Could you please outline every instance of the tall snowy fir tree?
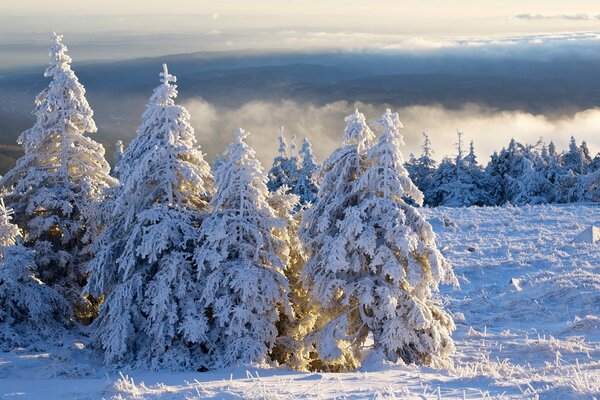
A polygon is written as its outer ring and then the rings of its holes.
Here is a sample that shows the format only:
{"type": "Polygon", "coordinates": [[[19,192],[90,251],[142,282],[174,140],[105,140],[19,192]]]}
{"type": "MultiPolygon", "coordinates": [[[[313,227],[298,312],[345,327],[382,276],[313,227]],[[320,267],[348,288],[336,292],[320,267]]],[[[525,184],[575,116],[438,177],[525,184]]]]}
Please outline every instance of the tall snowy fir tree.
{"type": "Polygon", "coordinates": [[[298,178],[293,189],[293,193],[299,197],[299,204],[303,206],[314,203],[317,198],[318,188],[318,181],[319,165],[317,164],[312,151],[312,147],[308,139],[309,138],[304,138],[299,154],[301,160],[301,166],[298,173],[298,178]]]}
{"type": "Polygon", "coordinates": [[[269,194],[266,184],[267,179],[253,149],[244,142],[248,133],[241,129],[235,133],[236,141],[228,146],[215,173],[215,194],[208,207],[210,213],[202,224],[194,259],[197,266],[202,289],[201,298],[204,309],[202,323],[206,325],[204,346],[207,350],[207,365],[211,368],[219,368],[231,365],[259,364],[268,361],[278,333],[277,325],[283,315],[293,317],[288,298],[288,286],[284,271],[289,257],[288,232],[285,221],[278,218],[277,211],[272,208],[268,201],[269,194]]]}
{"type": "Polygon", "coordinates": [[[135,138],[124,152],[118,166],[121,184],[116,190],[112,202],[112,222],[104,232],[96,247],[97,254],[90,264],[91,275],[85,293],[105,299],[99,310],[99,316],[93,323],[92,337],[94,345],[104,353],[105,363],[113,368],[127,365],[133,367],[171,370],[197,368],[201,361],[201,348],[205,327],[201,318],[203,311],[200,306],[201,291],[192,259],[194,245],[203,210],[210,198],[212,179],[210,168],[196,144],[194,131],[190,124],[190,115],[184,107],[175,104],[176,92],[175,79],[164,64],[160,84],[155,90],[142,116],[142,123],[135,138]]]}
{"type": "Polygon", "coordinates": [[[322,181],[316,203],[303,212],[299,235],[304,244],[308,259],[300,278],[314,300],[318,304],[319,312],[314,331],[307,334],[303,340],[304,346],[304,357],[310,359],[310,368],[314,370],[351,370],[359,365],[361,356],[351,344],[353,332],[348,332],[343,308],[336,304],[329,304],[323,300],[340,291],[334,287],[321,293],[322,288],[316,286],[316,272],[326,268],[329,261],[334,262],[339,252],[342,256],[343,249],[333,248],[334,242],[340,235],[338,221],[343,220],[346,209],[355,204],[354,183],[363,173],[365,152],[376,137],[367,124],[363,114],[357,110],[345,118],[346,125],[343,136],[343,146],[333,152],[322,164],[322,181]],[[341,313],[339,324],[333,323],[341,313]]]}
{"type": "Polygon", "coordinates": [[[110,169],[104,157],[104,147],[85,135],[97,131],[93,118],[93,113],[85,97],[85,90],[71,69],[71,59],[67,54],[67,48],[62,42],[62,35],[53,34],[50,50],[50,63],[43,76],[53,78],[48,87],[36,97],[34,114],[36,118],[34,126],[21,134],[18,141],[23,147],[25,155],[18,160],[15,167],[5,175],[0,184],[6,196],[7,205],[15,210],[15,222],[26,234],[26,246],[33,248],[38,275],[45,283],[59,291],[75,308],[78,316],[84,321],[92,317],[95,311],[94,303],[81,298],[81,290],[86,282],[85,266],[91,256],[87,248],[93,237],[87,228],[96,204],[103,199],[105,190],[117,182],[109,175],[110,169]]]}
{"type": "Polygon", "coordinates": [[[439,365],[445,362],[454,349],[451,333],[454,328],[453,320],[431,299],[440,282],[455,283],[456,279],[451,269],[437,249],[432,228],[415,209],[404,200],[409,198],[417,204],[422,204],[422,194],[411,181],[404,167],[400,148],[404,143],[399,131],[402,126],[397,114],[388,109],[379,122],[384,131],[375,145],[358,154],[355,168],[345,171],[327,167],[322,188],[326,188],[325,183],[340,177],[346,178],[347,190],[335,191],[343,196],[331,199],[333,204],[323,205],[321,198],[307,213],[301,236],[306,242],[310,258],[303,272],[314,300],[320,304],[328,318],[308,338],[314,342],[320,357],[326,360],[336,360],[348,353],[358,357],[369,333],[372,333],[376,351],[388,360],[433,365],[439,365]]]}
{"type": "Polygon", "coordinates": [[[10,351],[18,347],[32,347],[44,350],[51,339],[60,339],[66,327],[72,324],[72,314],[70,305],[58,292],[44,284],[36,275],[36,267],[32,251],[23,246],[21,230],[15,225],[11,223],[12,210],[6,208],[3,201],[0,197],[0,350],[10,351]]]}

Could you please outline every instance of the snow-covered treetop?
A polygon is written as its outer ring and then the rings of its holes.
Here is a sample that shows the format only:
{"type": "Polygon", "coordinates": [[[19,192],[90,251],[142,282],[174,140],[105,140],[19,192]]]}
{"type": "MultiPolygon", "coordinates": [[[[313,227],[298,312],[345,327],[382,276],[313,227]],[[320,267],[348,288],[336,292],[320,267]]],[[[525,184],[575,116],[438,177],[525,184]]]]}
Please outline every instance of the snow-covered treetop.
{"type": "Polygon", "coordinates": [[[297,150],[296,139],[297,137],[295,133],[293,131],[290,141],[290,148],[292,155],[295,154],[296,150],[297,150]]]}
{"type": "Polygon", "coordinates": [[[469,152],[468,154],[465,158],[465,160],[469,165],[473,166],[477,164],[477,161],[474,148],[474,143],[471,139],[469,152]]]}
{"type": "Polygon", "coordinates": [[[345,119],[346,125],[343,136],[343,140],[344,144],[357,144],[359,152],[361,152],[369,146],[375,139],[375,135],[368,126],[366,122],[365,116],[356,109],[354,113],[349,115],[345,119]]]}
{"type": "Polygon", "coordinates": [[[422,134],[424,138],[424,141],[422,147],[423,152],[422,153],[422,157],[424,157],[428,159],[430,159],[433,154],[433,150],[431,148],[431,142],[427,133],[423,132],[422,134]]]}
{"type": "Polygon", "coordinates": [[[457,137],[458,139],[456,143],[457,148],[457,152],[456,159],[458,160],[462,160],[463,158],[463,154],[464,154],[462,146],[463,144],[462,135],[463,137],[463,132],[457,129],[457,137]]]}
{"type": "Polygon", "coordinates": [[[302,166],[302,172],[312,172],[318,168],[312,151],[312,147],[310,141],[305,137],[302,144],[299,154],[301,158],[302,166]]]}
{"type": "Polygon", "coordinates": [[[202,152],[196,146],[197,142],[188,111],[174,101],[178,93],[174,84],[176,78],[168,72],[167,64],[163,64],[163,72],[159,73],[161,85],[156,87],[142,116],[142,122],[134,139],[123,154],[116,168],[121,179],[123,188],[119,196],[123,201],[117,204],[127,209],[128,218],[133,218],[136,212],[151,204],[158,202],[181,206],[186,205],[196,208],[202,208],[206,203],[212,180],[209,164],[204,160],[202,152]]]}
{"type": "Polygon", "coordinates": [[[388,108],[378,121],[383,132],[376,143],[368,151],[367,156],[370,166],[358,182],[360,187],[373,187],[372,193],[378,193],[386,199],[399,202],[403,198],[411,198],[420,206],[423,202],[423,194],[414,184],[404,166],[404,161],[401,149],[404,143],[400,130],[403,126],[397,113],[393,113],[388,108]]]}
{"type": "Polygon", "coordinates": [[[46,70],[44,74],[45,77],[54,77],[61,73],[64,73],[71,70],[70,65],[72,61],[71,57],[67,53],[67,46],[62,43],[62,35],[59,35],[54,31],[51,38],[52,44],[50,48],[50,56],[49,65],[46,70]]]}
{"type": "Polygon", "coordinates": [[[234,132],[235,141],[228,146],[224,153],[223,162],[219,164],[218,168],[215,172],[216,179],[215,186],[219,188],[212,199],[210,204],[212,209],[220,209],[237,210],[242,217],[247,208],[257,207],[257,204],[252,204],[245,202],[249,198],[254,198],[258,193],[247,193],[247,191],[253,191],[257,190],[262,193],[268,193],[266,186],[266,178],[264,175],[262,166],[256,157],[255,150],[244,141],[250,133],[240,128],[234,132]],[[231,168],[234,163],[239,168],[231,168]]]}
{"type": "Polygon", "coordinates": [[[279,130],[278,142],[279,142],[278,152],[282,158],[288,157],[288,148],[286,140],[284,136],[284,128],[282,125],[279,130]]]}
{"type": "Polygon", "coordinates": [[[36,97],[36,108],[33,113],[37,117],[36,126],[22,133],[18,141],[25,147],[25,151],[38,144],[46,138],[48,132],[61,133],[67,130],[93,133],[98,130],[93,119],[93,113],[85,97],[85,90],[76,77],[70,66],[71,59],[67,54],[67,48],[62,42],[62,35],[53,34],[51,46],[49,50],[49,64],[43,76],[54,78],[47,88],[36,97]]]}
{"type": "Polygon", "coordinates": [[[170,82],[176,82],[176,77],[170,74],[169,74],[167,65],[165,62],[163,65],[163,71],[159,74],[162,85],[158,86],[154,91],[154,93],[150,101],[163,106],[170,106],[175,104],[174,101],[178,94],[177,90],[177,86],[170,82]]]}
{"type": "Polygon", "coordinates": [[[404,145],[403,137],[400,133],[400,129],[404,127],[401,121],[400,121],[398,113],[392,113],[388,107],[384,113],[377,122],[379,126],[383,127],[383,135],[390,135],[400,141],[399,144],[404,145]]]}

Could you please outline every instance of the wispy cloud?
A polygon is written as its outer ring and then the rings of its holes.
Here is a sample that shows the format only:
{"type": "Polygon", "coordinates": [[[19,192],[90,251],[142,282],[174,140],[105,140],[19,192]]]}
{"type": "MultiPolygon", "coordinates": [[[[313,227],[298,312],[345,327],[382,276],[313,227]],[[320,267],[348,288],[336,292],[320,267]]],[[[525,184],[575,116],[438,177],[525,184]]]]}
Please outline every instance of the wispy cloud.
{"type": "Polygon", "coordinates": [[[564,14],[549,14],[529,13],[525,13],[514,16],[518,19],[529,20],[555,20],[559,19],[566,20],[587,21],[600,20],[600,14],[586,13],[564,14]]]}

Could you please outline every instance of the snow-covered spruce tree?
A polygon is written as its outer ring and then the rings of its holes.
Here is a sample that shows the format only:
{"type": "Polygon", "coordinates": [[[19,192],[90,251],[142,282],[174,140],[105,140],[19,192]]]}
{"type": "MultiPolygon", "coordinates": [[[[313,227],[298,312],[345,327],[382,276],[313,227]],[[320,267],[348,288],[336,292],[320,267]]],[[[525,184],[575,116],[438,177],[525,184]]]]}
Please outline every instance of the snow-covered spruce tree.
{"type": "Polygon", "coordinates": [[[295,134],[292,138],[292,143],[289,149],[283,133],[285,128],[281,127],[278,135],[279,145],[278,150],[279,154],[274,160],[271,168],[268,173],[268,179],[267,186],[270,192],[274,192],[283,186],[287,186],[289,192],[292,192],[296,185],[299,178],[299,169],[295,143],[293,141],[295,138],[295,134]]]}
{"type": "Polygon", "coordinates": [[[432,199],[434,187],[433,177],[436,169],[436,161],[432,158],[433,152],[431,148],[431,142],[427,134],[423,132],[424,141],[422,148],[422,155],[418,158],[412,157],[406,165],[407,170],[412,181],[424,195],[424,202],[429,205],[433,205],[432,199]]]}
{"type": "Polygon", "coordinates": [[[462,132],[458,131],[457,154],[454,160],[448,159],[443,160],[433,176],[433,188],[431,191],[431,199],[432,204],[437,205],[455,207],[462,207],[476,205],[483,205],[488,203],[483,174],[480,174],[480,169],[473,154],[469,160],[465,158],[462,146],[462,132]]]}
{"type": "Polygon", "coordinates": [[[303,206],[314,203],[317,197],[318,189],[318,180],[319,166],[316,161],[312,152],[312,148],[308,138],[305,137],[302,144],[299,154],[301,161],[301,166],[298,174],[298,178],[294,188],[293,189],[293,193],[299,197],[299,204],[303,206]]]}
{"type": "Polygon", "coordinates": [[[0,350],[8,351],[18,347],[24,347],[33,346],[39,349],[38,342],[53,338],[58,339],[64,330],[72,321],[71,307],[67,301],[57,292],[40,281],[36,276],[36,269],[32,251],[23,246],[21,231],[17,226],[11,223],[11,216],[12,210],[7,210],[2,199],[0,199],[0,350]]]}
{"type": "Polygon", "coordinates": [[[25,155],[18,160],[15,167],[5,175],[0,184],[6,196],[7,205],[15,210],[15,222],[25,232],[26,246],[33,248],[38,275],[44,282],[61,293],[74,307],[79,317],[84,320],[94,315],[95,305],[81,297],[81,289],[86,282],[85,266],[90,256],[87,246],[93,238],[87,228],[94,205],[102,200],[106,188],[117,182],[109,175],[110,169],[105,159],[103,146],[85,135],[97,131],[93,117],[93,113],[85,97],[85,91],[70,67],[71,58],[67,54],[67,48],[62,42],[62,35],[53,34],[50,61],[44,75],[53,79],[48,86],[37,96],[34,113],[36,121],[34,126],[20,135],[19,142],[24,148],[25,155]]]}
{"type": "MultiPolygon", "coordinates": [[[[416,210],[404,200],[408,198],[418,204],[422,203],[422,194],[411,181],[404,167],[400,148],[404,143],[399,131],[402,126],[397,115],[388,109],[379,122],[384,131],[375,145],[360,157],[362,166],[358,171],[353,171],[353,179],[347,200],[337,214],[326,213],[317,215],[311,211],[322,209],[321,198],[303,221],[302,238],[307,241],[310,258],[303,272],[314,298],[322,307],[329,320],[312,335],[320,356],[326,359],[340,357],[346,350],[358,355],[370,331],[373,335],[375,349],[388,360],[433,365],[441,365],[455,349],[451,337],[454,326],[452,319],[432,299],[432,291],[437,290],[439,282],[456,283],[454,274],[436,247],[433,229],[416,210]]],[[[329,180],[332,169],[325,174],[325,182],[329,180]]]]}
{"type": "Polygon", "coordinates": [[[198,367],[201,362],[201,345],[205,339],[206,327],[199,301],[201,293],[192,259],[194,245],[203,210],[211,193],[212,178],[209,166],[198,148],[188,111],[174,102],[177,93],[174,76],[168,73],[167,66],[163,65],[160,84],[155,90],[142,116],[142,122],[134,139],[125,151],[118,165],[121,182],[112,199],[112,222],[105,230],[97,245],[95,257],[90,264],[91,276],[84,292],[105,299],[93,324],[92,336],[94,345],[103,351],[105,363],[113,368],[126,365],[134,367],[178,369],[198,367]]]}
{"type": "Polygon", "coordinates": [[[205,345],[208,355],[208,367],[218,368],[230,365],[263,363],[267,361],[278,334],[277,325],[283,314],[292,316],[287,297],[288,285],[283,271],[289,258],[288,237],[285,221],[278,218],[277,213],[269,204],[265,175],[253,149],[245,143],[248,133],[241,129],[235,133],[236,141],[229,145],[215,172],[215,194],[208,207],[210,213],[202,223],[194,259],[198,269],[197,273],[202,287],[201,298],[207,325],[205,345]]]}
{"type": "Polygon", "coordinates": [[[315,322],[315,329],[303,339],[304,357],[310,360],[310,369],[335,371],[355,369],[359,364],[360,358],[356,346],[352,346],[354,332],[348,332],[345,316],[345,307],[335,303],[328,303],[323,300],[338,291],[334,286],[322,293],[322,288],[316,286],[317,272],[325,269],[330,261],[335,262],[337,253],[342,253],[344,249],[336,249],[331,246],[340,234],[337,222],[344,219],[345,211],[356,203],[354,188],[355,181],[363,174],[365,166],[365,152],[376,137],[367,124],[363,114],[356,110],[345,118],[346,125],[343,136],[343,146],[336,150],[322,165],[322,181],[315,204],[303,212],[299,236],[304,244],[308,259],[300,278],[319,308],[318,316],[315,322]]]}
{"type": "Polygon", "coordinates": [[[115,144],[114,161],[115,168],[113,168],[112,172],[112,176],[113,176],[118,179],[119,175],[118,172],[118,168],[115,167],[120,164],[120,162],[122,158],[124,150],[124,146],[122,141],[118,140],[115,144]]]}
{"type": "Polygon", "coordinates": [[[592,160],[589,155],[589,150],[587,149],[587,145],[584,141],[581,147],[577,146],[575,138],[571,136],[569,144],[569,148],[567,152],[563,153],[560,158],[560,161],[563,167],[571,170],[576,175],[581,175],[587,173],[587,169],[592,160]]]}
{"type": "Polygon", "coordinates": [[[593,159],[588,168],[590,173],[592,173],[600,170],[600,153],[598,153],[593,159]]]}

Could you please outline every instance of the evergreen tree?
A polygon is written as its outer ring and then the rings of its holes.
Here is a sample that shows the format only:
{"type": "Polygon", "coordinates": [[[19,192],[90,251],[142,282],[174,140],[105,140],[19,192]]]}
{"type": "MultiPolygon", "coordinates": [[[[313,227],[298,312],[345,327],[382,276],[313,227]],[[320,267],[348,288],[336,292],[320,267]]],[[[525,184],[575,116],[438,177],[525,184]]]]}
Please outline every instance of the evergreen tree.
{"type": "Polygon", "coordinates": [[[105,190],[116,182],[109,174],[109,166],[104,157],[104,147],[85,135],[97,131],[93,118],[93,113],[85,97],[85,90],[71,69],[71,59],[67,54],[67,48],[62,42],[62,36],[54,33],[50,54],[50,63],[43,76],[52,78],[49,86],[38,95],[34,112],[36,119],[34,126],[20,135],[19,142],[24,148],[25,155],[18,160],[15,167],[5,175],[0,183],[6,196],[7,204],[15,210],[15,222],[26,234],[26,245],[32,248],[39,277],[47,284],[61,293],[75,308],[81,320],[94,315],[94,305],[80,297],[81,289],[86,283],[85,266],[90,257],[87,247],[93,237],[87,228],[96,204],[103,199],[105,190]]]}
{"type": "MultiPolygon", "coordinates": [[[[355,180],[363,173],[365,152],[376,137],[366,123],[364,115],[356,111],[345,118],[346,126],[343,136],[343,146],[335,151],[322,165],[322,182],[319,190],[317,202],[303,212],[299,235],[304,244],[308,260],[302,271],[301,279],[313,298],[323,298],[328,293],[317,293],[312,272],[319,270],[328,258],[335,259],[335,249],[331,247],[331,241],[339,234],[338,220],[342,220],[346,209],[354,204],[355,200],[353,193],[355,180]]],[[[318,370],[346,370],[355,368],[359,362],[359,355],[355,353],[355,348],[350,347],[350,338],[343,325],[343,316],[338,327],[330,322],[337,317],[336,309],[324,303],[315,323],[315,331],[308,334],[303,340],[305,356],[311,359],[311,368],[318,370]]]]}
{"type": "Polygon", "coordinates": [[[188,112],[174,102],[177,93],[174,76],[168,73],[167,66],[163,65],[160,84],[155,90],[145,110],[136,136],[124,153],[118,165],[121,182],[112,199],[112,221],[97,244],[97,254],[90,264],[91,274],[85,293],[105,299],[94,322],[92,337],[95,345],[104,352],[104,362],[112,367],[127,365],[134,367],[178,369],[196,367],[201,363],[202,346],[206,333],[206,326],[202,319],[203,311],[200,304],[201,289],[192,260],[194,244],[203,210],[210,197],[212,180],[209,166],[198,148],[188,112]]]}
{"type": "Polygon", "coordinates": [[[588,165],[590,164],[592,160],[589,156],[589,150],[587,150],[587,144],[582,143],[582,147],[578,147],[575,139],[572,135],[569,144],[569,150],[560,156],[561,165],[570,170],[576,175],[586,174],[588,165]]]}
{"type": "Polygon", "coordinates": [[[279,155],[275,158],[272,166],[268,173],[268,179],[267,186],[270,192],[274,192],[283,186],[287,186],[289,192],[292,192],[294,188],[295,188],[299,178],[299,171],[298,162],[296,154],[296,146],[293,141],[295,138],[295,134],[292,139],[291,154],[288,148],[287,143],[283,134],[285,128],[281,127],[278,138],[279,142],[279,155]]]}
{"type": "Polygon", "coordinates": [[[409,178],[399,149],[403,142],[399,129],[401,125],[397,115],[388,109],[380,121],[385,131],[372,148],[365,141],[370,132],[363,119],[355,115],[347,118],[346,139],[346,145],[335,152],[324,164],[324,179],[317,203],[304,214],[300,235],[307,246],[310,257],[302,273],[312,297],[323,308],[316,329],[306,340],[326,363],[331,363],[339,369],[350,369],[359,362],[361,346],[371,331],[377,348],[387,359],[432,364],[441,361],[452,352],[453,345],[450,334],[454,327],[452,319],[431,301],[431,291],[436,289],[440,281],[456,281],[453,274],[435,246],[435,238],[431,226],[403,199],[410,198],[419,205],[423,196],[409,178]]]}
{"type": "Polygon", "coordinates": [[[455,207],[462,207],[474,205],[482,205],[487,203],[487,195],[485,192],[483,178],[478,171],[479,169],[473,152],[469,161],[465,158],[462,146],[462,132],[457,131],[458,140],[457,144],[457,154],[454,160],[448,158],[444,159],[434,174],[433,178],[434,186],[431,197],[435,205],[455,207]]]}
{"type": "Polygon", "coordinates": [[[287,229],[284,221],[279,219],[276,211],[269,204],[265,175],[253,149],[245,143],[248,133],[241,129],[236,134],[236,141],[229,145],[215,174],[216,192],[209,205],[210,213],[202,224],[195,254],[195,258],[202,287],[201,299],[205,312],[206,336],[205,345],[208,355],[208,365],[215,368],[238,364],[252,364],[267,361],[269,353],[273,348],[277,335],[277,325],[283,315],[292,316],[287,297],[288,285],[283,271],[288,261],[289,254],[287,229]]]}
{"type": "Polygon", "coordinates": [[[301,158],[301,166],[299,171],[298,178],[293,191],[299,198],[299,204],[303,206],[305,205],[312,204],[316,201],[318,190],[318,179],[319,167],[313,155],[311,145],[308,138],[304,138],[299,154],[301,158]]]}
{"type": "Polygon", "coordinates": [[[580,182],[581,188],[581,192],[583,192],[582,201],[600,202],[600,170],[596,170],[591,172],[583,177],[580,182]]]}
{"type": "Polygon", "coordinates": [[[112,176],[113,176],[118,179],[118,170],[116,167],[120,162],[122,158],[124,150],[124,146],[122,141],[118,140],[115,144],[115,155],[114,153],[115,160],[114,165],[115,163],[115,168],[113,168],[112,172],[112,176]]]}
{"type": "Polygon", "coordinates": [[[411,156],[410,160],[407,164],[407,168],[410,178],[423,194],[425,203],[429,205],[433,205],[432,197],[434,196],[434,176],[436,168],[436,163],[432,156],[433,152],[431,148],[431,142],[427,134],[423,132],[424,142],[422,148],[422,154],[418,159],[411,156]]]}
{"type": "Polygon", "coordinates": [[[555,144],[551,141],[548,146],[548,150],[549,156],[554,157],[558,157],[558,153],[557,153],[555,144]]]}
{"type": "Polygon", "coordinates": [[[600,153],[598,153],[591,162],[588,168],[589,172],[594,172],[600,170],[600,153]]]}
{"type": "Polygon", "coordinates": [[[72,319],[71,308],[67,301],[57,292],[40,281],[36,275],[36,268],[32,252],[21,244],[22,238],[20,229],[15,225],[11,223],[12,210],[7,210],[2,199],[0,199],[0,349],[4,351],[12,350],[17,347],[29,346],[44,347],[43,343],[37,342],[52,339],[59,339],[65,328],[70,324],[72,319]]]}
{"type": "Polygon", "coordinates": [[[295,212],[300,204],[299,197],[293,194],[287,194],[287,187],[282,187],[268,198],[268,202],[275,211],[278,218],[286,223],[288,238],[289,256],[284,272],[289,285],[289,291],[288,298],[293,312],[292,316],[280,311],[281,317],[277,325],[278,329],[278,335],[275,346],[272,352],[272,357],[281,364],[289,365],[298,370],[312,369],[310,363],[315,361],[302,339],[313,330],[319,312],[317,304],[311,299],[310,294],[302,283],[301,272],[306,260],[306,254],[302,243],[297,234],[299,226],[301,213],[295,212]]]}

